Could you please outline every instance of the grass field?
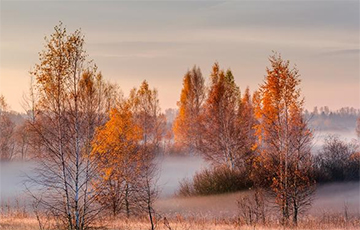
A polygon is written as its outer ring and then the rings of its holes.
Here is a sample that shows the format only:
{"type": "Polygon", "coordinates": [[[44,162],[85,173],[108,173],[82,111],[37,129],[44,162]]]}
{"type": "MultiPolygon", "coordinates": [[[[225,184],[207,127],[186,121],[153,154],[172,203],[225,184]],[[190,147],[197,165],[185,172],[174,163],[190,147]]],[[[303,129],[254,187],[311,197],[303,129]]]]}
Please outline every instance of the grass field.
{"type": "MultiPolygon", "coordinates": [[[[278,218],[274,217],[275,209],[269,209],[267,216],[268,220],[266,225],[246,225],[244,221],[240,217],[237,202],[240,196],[249,192],[240,192],[236,193],[208,196],[183,198],[177,197],[160,198],[156,203],[155,209],[160,213],[162,217],[166,216],[172,230],[244,230],[291,229],[295,227],[289,227],[285,228],[277,222],[278,218]]],[[[311,230],[320,229],[324,229],[328,230],[333,229],[347,229],[351,230],[360,229],[360,186],[359,182],[350,182],[348,183],[336,183],[319,186],[316,193],[312,207],[306,213],[301,215],[297,229],[307,229],[311,230]]],[[[21,202],[12,206],[2,204],[0,214],[0,230],[62,230],[55,225],[55,221],[42,222],[44,228],[40,229],[38,221],[29,207],[24,208],[25,199],[21,202]]],[[[120,230],[146,230],[150,229],[150,224],[146,218],[132,218],[128,219],[120,217],[116,219],[103,219],[95,224],[97,229],[120,230]]],[[[161,230],[170,230],[164,223],[164,218],[159,218],[156,223],[156,229],[161,230]]]]}
{"type": "MultiPolygon", "coordinates": [[[[163,219],[162,219],[157,222],[156,229],[163,230],[170,230],[168,229],[177,230],[256,230],[254,229],[263,230],[298,229],[307,229],[311,230],[320,229],[327,229],[325,230],[337,229],[341,230],[344,229],[351,230],[360,229],[360,225],[359,218],[350,220],[346,222],[343,218],[333,218],[315,219],[309,218],[301,222],[298,227],[284,227],[274,223],[265,226],[261,225],[253,225],[251,226],[239,224],[236,220],[224,220],[214,219],[210,220],[200,219],[184,219],[180,217],[168,220],[170,228],[165,225],[163,219]]],[[[146,219],[118,219],[116,220],[105,220],[99,223],[96,229],[121,230],[146,230],[150,229],[150,226],[146,219]]],[[[40,229],[36,218],[32,217],[20,218],[22,217],[2,217],[0,220],[0,229],[9,230],[36,230],[40,229]]],[[[55,227],[47,228],[45,225],[44,230],[51,229],[60,229],[55,227]]]]}

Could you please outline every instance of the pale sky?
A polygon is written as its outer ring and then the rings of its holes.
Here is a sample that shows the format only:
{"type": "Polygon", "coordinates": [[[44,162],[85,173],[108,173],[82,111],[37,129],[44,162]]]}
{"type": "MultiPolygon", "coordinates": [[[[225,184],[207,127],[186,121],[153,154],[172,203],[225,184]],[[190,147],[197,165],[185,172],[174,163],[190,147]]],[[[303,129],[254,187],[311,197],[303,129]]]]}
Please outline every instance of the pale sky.
{"type": "Polygon", "coordinates": [[[279,52],[300,70],[302,81],[301,87],[306,100],[306,108],[311,109],[315,106],[329,106],[332,110],[346,106],[360,108],[359,46],[359,1],[267,1],[202,2],[190,1],[153,2],[85,1],[74,2],[66,1],[1,1],[0,9],[1,21],[0,32],[1,36],[0,59],[0,94],[4,95],[13,110],[23,112],[21,104],[23,94],[28,92],[30,77],[28,72],[38,61],[38,52],[42,50],[45,43],[43,38],[53,33],[53,28],[61,20],[70,32],[80,27],[85,35],[86,49],[89,56],[96,63],[106,79],[118,84],[126,95],[132,87],[137,86],[145,79],[154,87],[158,89],[162,109],[175,108],[182,86],[183,74],[195,64],[200,67],[204,76],[208,78],[212,64],[217,60],[222,68],[230,67],[241,90],[244,91],[248,85],[253,92],[263,82],[266,66],[270,65],[267,59],[273,50],[279,52]]]}

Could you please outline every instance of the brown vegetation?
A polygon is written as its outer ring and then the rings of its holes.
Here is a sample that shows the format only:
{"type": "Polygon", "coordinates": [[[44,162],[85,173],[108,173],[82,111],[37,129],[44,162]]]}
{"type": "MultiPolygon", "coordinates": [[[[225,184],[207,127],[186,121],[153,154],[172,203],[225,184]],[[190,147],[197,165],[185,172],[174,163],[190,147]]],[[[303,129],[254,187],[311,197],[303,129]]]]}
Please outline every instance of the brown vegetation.
{"type": "MultiPolygon", "coordinates": [[[[241,230],[251,230],[255,229],[262,230],[279,230],[284,229],[282,226],[275,222],[263,224],[248,224],[237,219],[233,219],[213,218],[213,219],[194,217],[185,218],[179,215],[177,217],[171,218],[166,218],[166,222],[163,218],[156,220],[156,229],[163,230],[170,230],[168,229],[178,230],[232,230],[236,229],[241,230]]],[[[300,221],[297,227],[288,227],[285,229],[317,230],[323,229],[352,230],[358,229],[360,227],[360,223],[359,219],[353,217],[347,220],[340,214],[324,214],[321,218],[316,218],[309,216],[302,221],[300,221]]],[[[120,219],[115,220],[111,219],[104,219],[100,220],[95,225],[97,229],[120,230],[142,230],[148,229],[148,220],[144,218],[131,218],[126,220],[120,219]]],[[[39,224],[36,218],[32,217],[25,217],[3,216],[0,219],[0,228],[6,230],[39,230],[39,224]]],[[[46,224],[46,228],[41,228],[44,230],[58,230],[55,219],[49,219],[46,224]]]]}

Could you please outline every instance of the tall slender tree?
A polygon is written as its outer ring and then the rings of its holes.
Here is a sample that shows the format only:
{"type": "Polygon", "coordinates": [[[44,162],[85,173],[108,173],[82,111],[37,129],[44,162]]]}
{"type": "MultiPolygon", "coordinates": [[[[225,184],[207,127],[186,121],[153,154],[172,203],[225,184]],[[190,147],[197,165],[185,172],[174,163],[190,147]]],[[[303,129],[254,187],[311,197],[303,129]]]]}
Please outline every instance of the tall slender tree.
{"type": "Polygon", "coordinates": [[[110,209],[114,217],[121,213],[124,207],[128,218],[130,214],[130,202],[131,192],[136,188],[133,188],[136,179],[140,169],[140,141],[142,137],[142,130],[135,122],[129,103],[125,101],[117,108],[112,109],[110,113],[110,120],[103,126],[97,130],[93,143],[93,151],[92,156],[98,162],[98,166],[100,178],[96,183],[96,187],[99,191],[99,200],[103,206],[110,209]]]}
{"type": "Polygon", "coordinates": [[[35,177],[31,180],[41,191],[34,194],[34,198],[43,206],[52,213],[69,229],[79,230],[89,228],[98,211],[95,198],[97,194],[91,187],[91,181],[95,174],[94,166],[88,157],[91,151],[89,143],[93,136],[95,127],[104,121],[104,111],[101,107],[104,103],[103,88],[95,86],[102,83],[101,77],[97,73],[97,69],[92,63],[87,61],[84,46],[84,38],[79,29],[69,35],[61,23],[53,29],[55,29],[54,33],[46,40],[45,49],[40,53],[39,62],[31,73],[35,78],[34,88],[38,99],[33,107],[33,115],[29,121],[32,128],[32,133],[37,134],[39,149],[37,156],[39,162],[35,177]]]}
{"type": "Polygon", "coordinates": [[[290,180],[290,198],[292,205],[292,219],[294,224],[298,225],[298,216],[309,208],[313,200],[313,195],[315,191],[315,182],[313,174],[313,165],[311,153],[311,149],[313,137],[312,132],[308,126],[308,122],[304,116],[303,108],[296,107],[291,110],[291,126],[290,130],[291,140],[291,147],[293,150],[293,154],[291,157],[289,165],[290,171],[289,182],[290,180]]]}
{"type": "Polygon", "coordinates": [[[256,127],[257,131],[258,141],[257,147],[260,152],[260,160],[264,175],[268,180],[272,191],[276,197],[275,201],[281,211],[282,223],[287,226],[292,213],[294,223],[297,224],[297,217],[299,209],[309,205],[311,201],[312,189],[313,182],[310,177],[311,165],[310,145],[311,143],[311,133],[303,117],[303,105],[304,101],[301,97],[299,86],[300,82],[298,71],[296,68],[290,69],[289,61],[283,61],[280,55],[275,54],[269,58],[272,67],[267,69],[267,75],[264,82],[261,86],[257,96],[255,110],[257,118],[260,121],[256,127]]]}
{"type": "Polygon", "coordinates": [[[203,103],[205,99],[206,93],[205,85],[205,81],[201,73],[201,69],[195,66],[185,74],[183,81],[183,88],[181,92],[180,99],[178,102],[179,112],[174,122],[173,128],[174,132],[174,137],[177,144],[188,149],[191,152],[195,151],[199,145],[201,132],[200,131],[200,118],[202,111],[203,103]]]}
{"type": "Polygon", "coordinates": [[[244,140],[241,135],[242,132],[240,123],[241,111],[241,96],[239,88],[235,83],[234,77],[232,73],[229,69],[225,72],[219,68],[218,63],[214,63],[211,75],[211,84],[207,98],[204,104],[204,112],[201,118],[201,131],[202,137],[199,148],[204,157],[209,160],[215,165],[224,164],[228,165],[229,169],[233,170],[240,161],[244,160],[242,149],[244,146],[244,140]]]}
{"type": "Polygon", "coordinates": [[[160,144],[165,133],[166,122],[166,118],[161,112],[159,104],[158,94],[156,89],[151,89],[147,81],[143,81],[139,89],[134,88],[131,92],[129,100],[132,106],[135,122],[142,130],[142,138],[140,142],[140,165],[141,169],[137,177],[136,190],[136,199],[139,205],[141,211],[147,213],[151,225],[151,229],[155,229],[154,217],[156,213],[153,205],[157,195],[156,177],[157,173],[157,166],[156,157],[160,150],[160,144]]]}
{"type": "Polygon", "coordinates": [[[253,147],[256,143],[255,127],[257,123],[254,112],[253,98],[251,96],[249,88],[246,88],[245,92],[241,100],[241,104],[239,110],[239,116],[240,134],[239,138],[240,138],[242,142],[241,153],[242,157],[242,161],[240,162],[247,171],[249,171],[253,168],[251,166],[255,156],[253,147]]]}
{"type": "Polygon", "coordinates": [[[8,108],[4,95],[0,95],[0,160],[10,160],[13,158],[15,151],[15,143],[14,139],[15,135],[15,126],[14,122],[10,119],[8,108]]]}
{"type": "Polygon", "coordinates": [[[147,81],[146,80],[141,83],[139,89],[134,88],[130,93],[129,102],[131,104],[135,120],[140,127],[143,131],[143,137],[142,142],[145,152],[151,152],[150,155],[154,156],[159,149],[165,130],[166,120],[165,116],[161,112],[158,96],[158,91],[155,89],[151,89],[147,81]]]}

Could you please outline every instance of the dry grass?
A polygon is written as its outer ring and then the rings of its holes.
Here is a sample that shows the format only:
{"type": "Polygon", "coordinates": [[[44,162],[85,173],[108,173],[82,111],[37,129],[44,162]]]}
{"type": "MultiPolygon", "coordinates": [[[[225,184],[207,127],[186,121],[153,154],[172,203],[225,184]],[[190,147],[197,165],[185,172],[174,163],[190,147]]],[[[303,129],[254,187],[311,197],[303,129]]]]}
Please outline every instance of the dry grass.
{"type": "Polygon", "coordinates": [[[9,230],[38,230],[39,228],[39,226],[37,221],[35,218],[31,218],[11,217],[0,217],[0,229],[9,230]]]}
{"type": "MultiPolygon", "coordinates": [[[[277,223],[278,218],[275,216],[275,212],[271,210],[267,213],[267,226],[262,225],[250,226],[244,224],[245,220],[239,220],[239,212],[236,201],[240,198],[241,193],[233,193],[206,197],[172,198],[160,199],[157,203],[156,209],[160,211],[162,215],[167,217],[172,230],[274,230],[295,229],[293,228],[284,228],[277,223]]],[[[312,209],[305,215],[300,215],[298,230],[318,230],[322,229],[331,230],[343,230],[347,229],[351,230],[360,229],[359,196],[359,190],[358,183],[348,183],[346,184],[336,184],[324,186],[318,189],[317,195],[312,209]],[[347,209],[345,213],[345,205],[347,209]]],[[[0,206],[0,230],[39,230],[39,225],[32,211],[29,207],[25,208],[25,204],[22,200],[18,202],[3,202],[0,206]]],[[[115,220],[105,219],[97,223],[97,229],[118,230],[150,230],[150,224],[146,218],[119,218],[115,220]]],[[[164,223],[164,219],[159,219],[157,222],[156,230],[169,230],[164,223]]],[[[51,221],[43,215],[43,219],[48,221],[43,226],[54,225],[55,221],[51,221]]],[[[62,230],[55,227],[51,230],[62,230]]],[[[49,228],[43,230],[50,230],[49,228]]]]}
{"type": "MultiPolygon", "coordinates": [[[[282,230],[286,229],[309,230],[321,229],[332,230],[330,229],[339,230],[351,230],[360,229],[360,223],[359,218],[354,218],[346,222],[341,216],[334,216],[325,216],[321,219],[308,217],[301,222],[297,228],[293,227],[289,227],[285,228],[275,223],[267,226],[260,226],[262,225],[253,226],[241,225],[237,220],[223,219],[216,219],[186,218],[186,219],[180,216],[169,220],[171,230],[257,230],[282,230]]],[[[108,220],[100,221],[95,229],[120,230],[146,230],[150,229],[150,226],[146,219],[127,219],[108,220]]],[[[0,219],[0,230],[38,230],[39,226],[37,220],[33,217],[16,217],[2,216],[0,219]]],[[[170,230],[164,223],[164,220],[162,219],[157,222],[156,230],[170,230]]]]}

